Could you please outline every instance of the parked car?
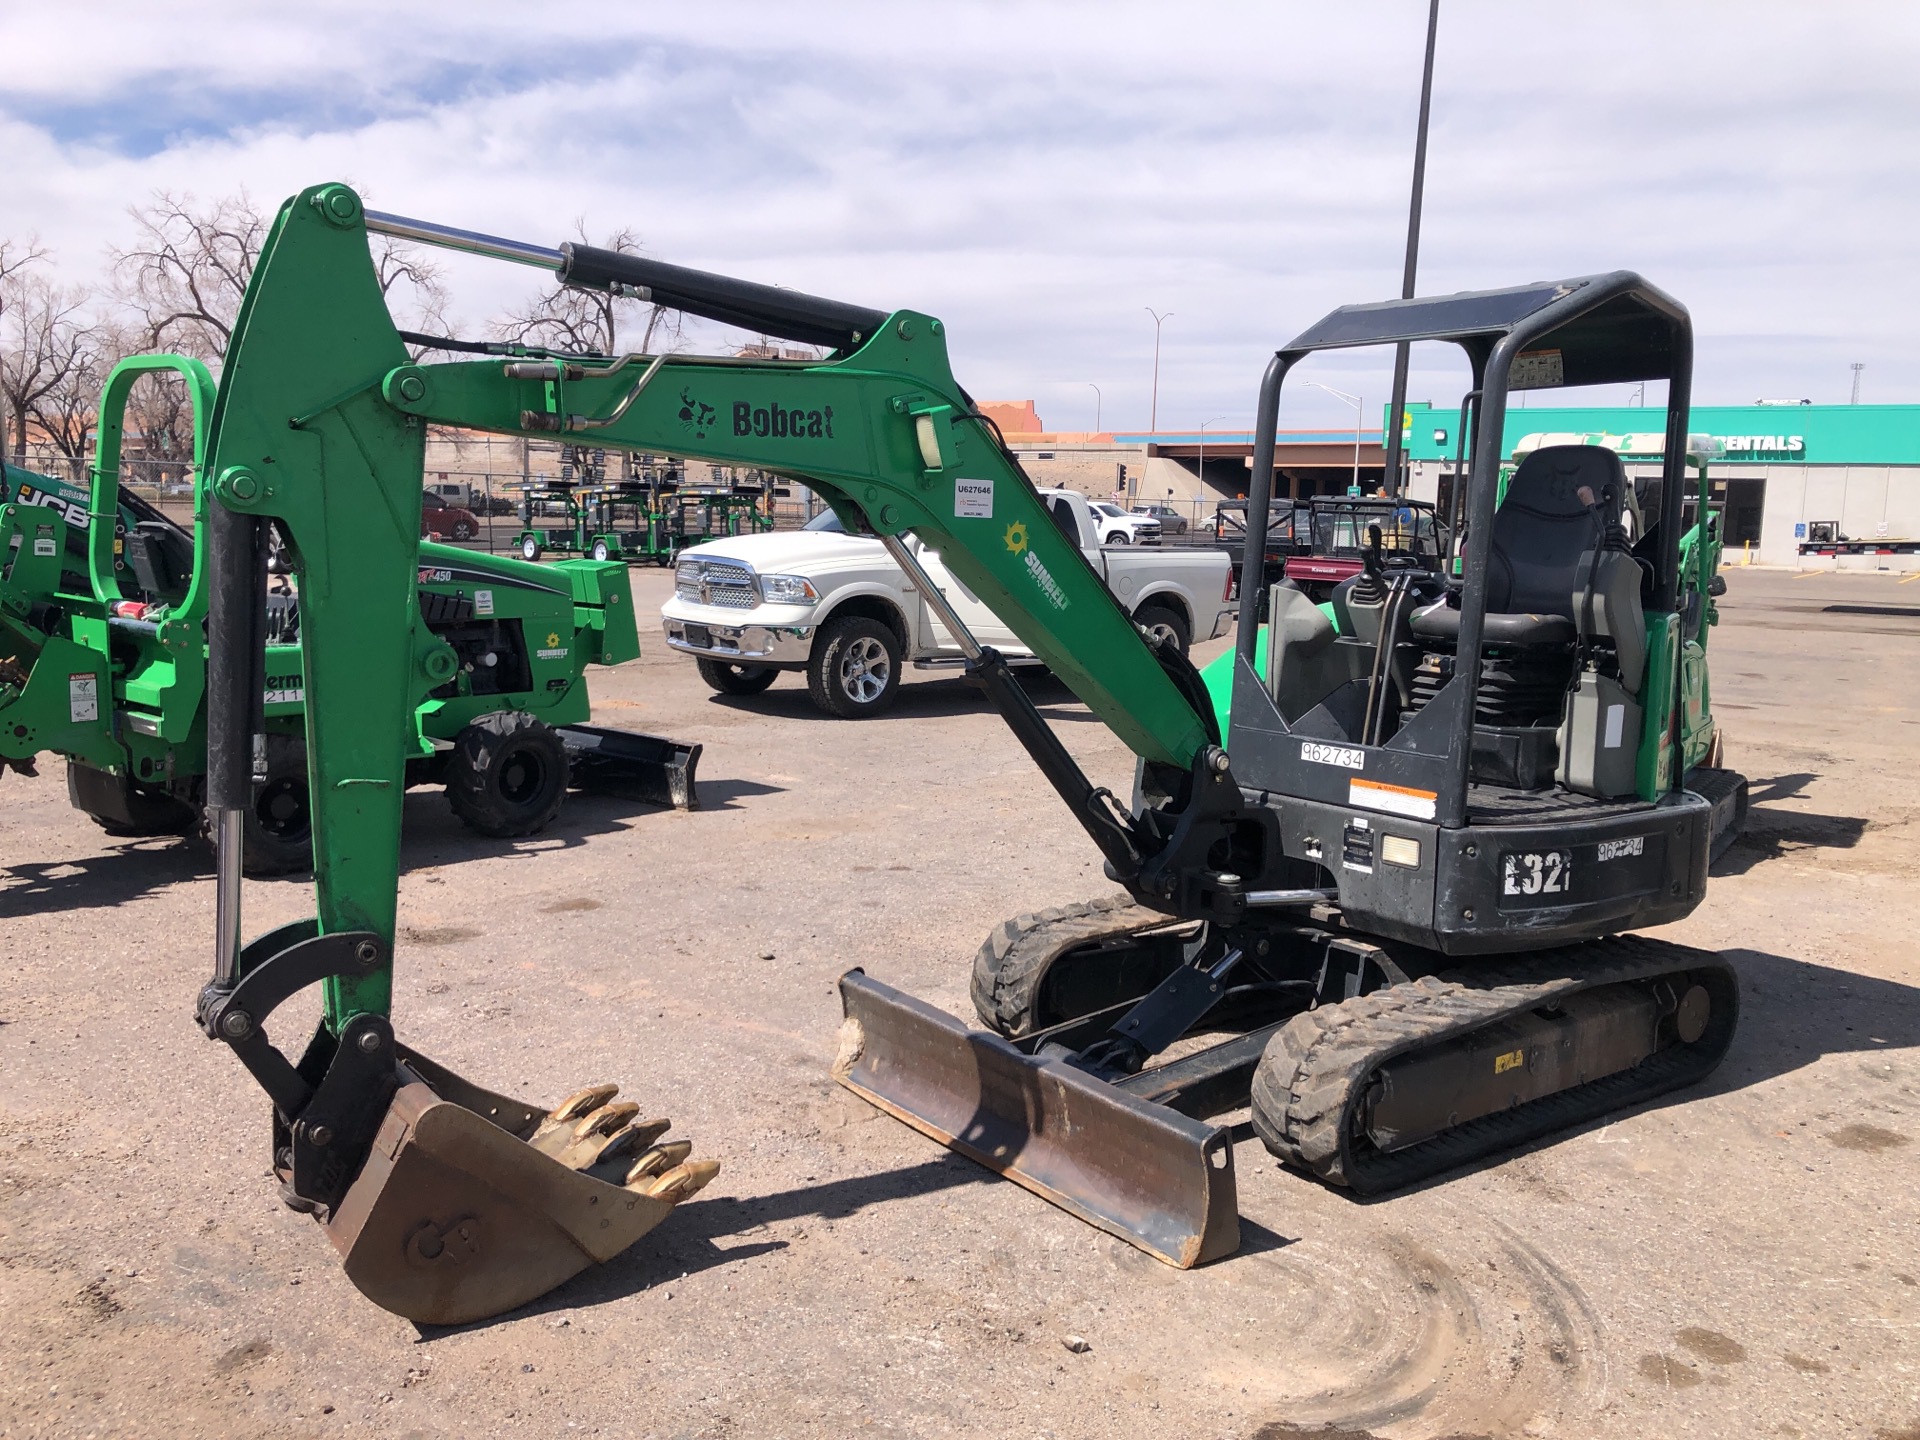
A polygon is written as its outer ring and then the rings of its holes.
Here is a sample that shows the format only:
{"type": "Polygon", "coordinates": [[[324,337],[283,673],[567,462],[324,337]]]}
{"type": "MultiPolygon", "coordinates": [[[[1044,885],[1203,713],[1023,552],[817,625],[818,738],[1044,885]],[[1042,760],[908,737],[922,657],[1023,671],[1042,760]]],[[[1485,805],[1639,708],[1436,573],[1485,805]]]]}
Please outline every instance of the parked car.
{"type": "Polygon", "coordinates": [[[438,538],[444,540],[465,541],[474,539],[480,532],[479,520],[471,511],[463,507],[451,505],[430,490],[423,493],[421,532],[422,538],[438,538]]]}
{"type": "MultiPolygon", "coordinates": [[[[813,702],[830,715],[856,719],[882,712],[896,697],[905,663],[926,667],[964,663],[959,646],[875,537],[847,534],[830,510],[801,530],[724,538],[692,547],[678,561],[675,594],[661,609],[668,647],[697,659],[701,675],[714,690],[740,698],[759,695],[784,671],[805,672],[813,702]]],[[[1234,622],[1238,608],[1233,574],[1219,550],[1189,549],[1120,551],[1101,548],[1091,506],[1083,494],[1044,488],[1041,493],[1065,533],[1078,537],[1082,552],[1133,621],[1180,646],[1218,637],[1234,622]]],[[[936,553],[911,536],[905,542],[976,638],[1015,661],[1034,657],[1006,624],[952,577],[936,553]]]]}
{"type": "Polygon", "coordinates": [[[1094,500],[1086,503],[1097,531],[1099,545],[1151,544],[1159,541],[1162,531],[1158,521],[1143,515],[1131,513],[1110,502],[1094,500]]]}
{"type": "Polygon", "coordinates": [[[1189,529],[1188,521],[1176,508],[1169,504],[1153,503],[1134,507],[1132,513],[1153,520],[1158,523],[1164,535],[1186,535],[1189,529]]]}

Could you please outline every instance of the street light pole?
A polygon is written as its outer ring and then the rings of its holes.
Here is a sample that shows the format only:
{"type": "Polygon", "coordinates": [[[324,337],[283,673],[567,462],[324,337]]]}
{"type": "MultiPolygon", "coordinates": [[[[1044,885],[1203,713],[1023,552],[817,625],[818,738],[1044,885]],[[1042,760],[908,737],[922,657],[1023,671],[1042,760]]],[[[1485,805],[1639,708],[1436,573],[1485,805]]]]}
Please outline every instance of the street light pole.
{"type": "MultiPolygon", "coordinates": [[[[1402,299],[1412,299],[1415,291],[1418,246],[1422,209],[1437,24],[1440,0],[1430,0],[1404,269],[1402,299]]],[[[1403,340],[1396,347],[1391,399],[1386,419],[1385,488],[1389,495],[1399,494],[1402,432],[1411,346],[1403,340]]]]}
{"type": "Polygon", "coordinates": [[[1197,475],[1200,487],[1204,487],[1204,452],[1205,434],[1207,427],[1211,424],[1230,417],[1216,416],[1202,422],[1199,428],[1200,436],[1197,475]]]}
{"type": "Polygon", "coordinates": [[[1174,312],[1157,313],[1150,307],[1143,307],[1155,320],[1155,343],[1150,424],[1150,435],[1157,435],[1157,391],[1160,350],[1160,334],[1162,322],[1174,312]]]}
{"type": "Polygon", "coordinates": [[[1095,434],[1102,433],[1102,417],[1103,397],[1099,386],[1091,382],[1085,382],[1096,391],[1096,419],[1095,434]]]}
{"type": "Polygon", "coordinates": [[[1361,495],[1360,478],[1360,453],[1364,406],[1363,399],[1319,382],[1307,381],[1306,385],[1321,389],[1353,405],[1356,410],[1356,422],[1354,442],[1353,476],[1351,487],[1351,494],[1361,495]]]}

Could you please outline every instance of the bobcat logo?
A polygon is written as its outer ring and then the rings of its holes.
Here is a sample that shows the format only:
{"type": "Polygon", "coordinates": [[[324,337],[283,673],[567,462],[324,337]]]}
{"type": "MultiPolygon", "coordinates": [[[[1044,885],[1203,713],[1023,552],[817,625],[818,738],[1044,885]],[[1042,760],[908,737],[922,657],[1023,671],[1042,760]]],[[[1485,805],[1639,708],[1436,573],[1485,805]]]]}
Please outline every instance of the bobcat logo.
{"type": "Polygon", "coordinates": [[[689,387],[683,387],[678,417],[683,427],[697,439],[705,440],[717,417],[717,411],[710,405],[693,397],[689,387]]]}

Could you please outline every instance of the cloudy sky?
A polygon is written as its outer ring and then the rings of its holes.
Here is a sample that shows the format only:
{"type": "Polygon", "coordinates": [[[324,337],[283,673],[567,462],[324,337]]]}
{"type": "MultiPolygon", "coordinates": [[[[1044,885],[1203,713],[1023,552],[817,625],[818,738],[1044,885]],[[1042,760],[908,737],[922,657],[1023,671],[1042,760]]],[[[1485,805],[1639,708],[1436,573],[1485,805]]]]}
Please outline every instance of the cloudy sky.
{"type": "MultiPolygon", "coordinates": [[[[593,233],[632,225],[652,256],[884,308],[907,305],[945,318],[960,380],[979,398],[1031,397],[1054,429],[1092,428],[1098,384],[1106,429],[1147,427],[1156,311],[1167,312],[1160,363],[1159,428],[1247,425],[1264,356],[1336,304],[1398,293],[1425,14],[1424,0],[1334,4],[686,4],[306,3],[300,6],[88,3],[0,7],[0,236],[39,234],[70,278],[97,277],[105,248],[128,237],[125,206],[163,188],[212,197],[244,187],[265,206],[317,180],[350,179],[380,208],[552,245],[581,217],[593,233]]],[[[1634,267],[1690,305],[1700,334],[1696,400],[1847,399],[1852,361],[1865,362],[1863,400],[1920,402],[1920,182],[1920,7],[1903,2],[1550,5],[1443,0],[1420,282],[1423,294],[1634,267]]],[[[452,271],[456,313],[474,331],[538,283],[529,270],[469,262],[452,271]]],[[[1355,355],[1327,362],[1321,377],[1379,407],[1391,360],[1355,355]]],[[[1456,400],[1461,367],[1440,354],[1418,359],[1411,399],[1456,400]]],[[[1285,422],[1336,426],[1352,412],[1321,391],[1303,391],[1285,422]]]]}

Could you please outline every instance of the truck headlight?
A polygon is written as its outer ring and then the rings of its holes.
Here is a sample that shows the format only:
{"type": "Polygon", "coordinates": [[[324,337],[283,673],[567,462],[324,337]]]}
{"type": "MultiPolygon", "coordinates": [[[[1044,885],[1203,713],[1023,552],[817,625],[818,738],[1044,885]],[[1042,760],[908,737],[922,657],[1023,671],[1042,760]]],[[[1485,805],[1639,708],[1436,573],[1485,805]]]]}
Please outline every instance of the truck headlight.
{"type": "Polygon", "coordinates": [[[760,577],[760,586],[763,599],[768,603],[781,604],[812,604],[819,599],[818,593],[808,580],[799,576],[773,574],[760,577]]]}

